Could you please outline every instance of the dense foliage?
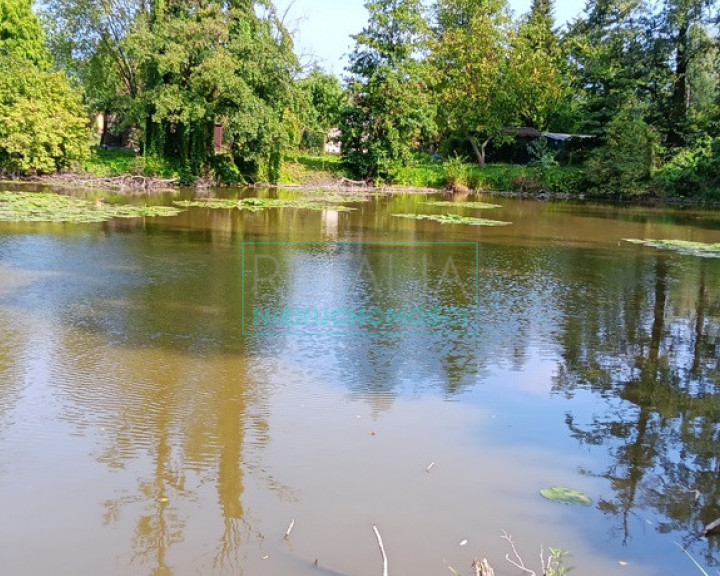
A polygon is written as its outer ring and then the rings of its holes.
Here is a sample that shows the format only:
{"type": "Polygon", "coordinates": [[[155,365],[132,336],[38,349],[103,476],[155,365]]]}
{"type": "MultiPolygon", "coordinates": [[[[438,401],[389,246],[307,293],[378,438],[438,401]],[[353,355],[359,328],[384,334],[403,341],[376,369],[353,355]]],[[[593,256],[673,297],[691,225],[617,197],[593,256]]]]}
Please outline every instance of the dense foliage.
{"type": "Polygon", "coordinates": [[[270,0],[104,0],[48,0],[41,4],[50,47],[27,0],[0,0],[0,56],[4,72],[0,85],[2,168],[15,172],[46,171],[65,167],[82,156],[80,117],[89,118],[64,74],[81,90],[89,112],[105,116],[112,131],[123,134],[143,152],[145,166],[163,165],[189,181],[201,176],[228,181],[278,180],[285,153],[298,148],[320,152],[331,129],[341,128],[343,167],[355,177],[370,180],[402,180],[406,172],[440,157],[481,164],[502,158],[529,163],[535,177],[517,184],[527,190],[564,189],[578,180],[577,169],[560,184],[548,179],[560,173],[557,161],[585,169],[584,187],[596,194],[619,196],[652,193],[720,198],[715,172],[720,134],[720,54],[718,47],[719,0],[587,0],[582,16],[562,27],[554,20],[554,0],[533,0],[529,12],[514,18],[507,0],[367,0],[368,24],[356,35],[344,83],[318,69],[302,70],[294,53],[292,38],[270,0]],[[525,127],[523,135],[559,132],[586,136],[563,144],[532,141],[528,150],[519,152],[518,127],[525,127]],[[223,127],[223,142],[217,142],[218,125],[223,127]]]}
{"type": "Polygon", "coordinates": [[[54,172],[70,166],[86,157],[89,147],[88,117],[80,96],[67,82],[64,73],[49,71],[50,55],[45,47],[43,32],[28,0],[0,0],[0,173],[19,175],[54,172]]]}

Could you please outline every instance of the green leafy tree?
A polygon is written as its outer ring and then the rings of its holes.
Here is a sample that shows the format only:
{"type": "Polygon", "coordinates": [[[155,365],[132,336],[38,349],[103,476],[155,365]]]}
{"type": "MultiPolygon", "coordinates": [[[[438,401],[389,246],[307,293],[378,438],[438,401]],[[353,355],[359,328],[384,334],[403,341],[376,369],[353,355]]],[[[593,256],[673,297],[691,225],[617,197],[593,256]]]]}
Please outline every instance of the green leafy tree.
{"type": "Polygon", "coordinates": [[[587,166],[589,180],[594,190],[599,193],[618,196],[640,195],[648,191],[656,164],[659,141],[658,133],[644,121],[645,112],[642,106],[633,100],[629,100],[621,109],[614,119],[608,124],[603,145],[592,153],[587,166]]]}
{"type": "Polygon", "coordinates": [[[651,37],[652,24],[644,4],[639,0],[588,0],[585,7],[585,16],[575,21],[568,31],[564,43],[574,69],[575,91],[580,100],[583,119],[582,131],[600,135],[630,98],[645,102],[661,99],[668,80],[662,55],[655,51],[651,37]]]}
{"type": "Polygon", "coordinates": [[[50,58],[43,44],[44,36],[38,20],[30,8],[30,2],[23,0],[0,0],[0,172],[14,174],[49,173],[68,167],[85,158],[88,152],[89,134],[85,109],[79,94],[72,89],[63,73],[49,72],[50,58]]]}
{"type": "Polygon", "coordinates": [[[342,111],[346,101],[346,97],[340,82],[335,76],[326,73],[315,67],[308,75],[297,82],[298,96],[297,114],[301,124],[301,145],[308,148],[322,148],[326,142],[328,132],[333,128],[339,127],[342,111]]]}
{"type": "Polygon", "coordinates": [[[427,28],[420,0],[375,0],[365,5],[370,14],[369,25],[355,37],[356,46],[350,57],[348,85],[349,103],[343,112],[341,121],[343,162],[355,176],[369,179],[388,178],[395,168],[410,161],[412,154],[434,131],[434,109],[425,86],[423,66],[419,58],[424,46],[427,28]]]}
{"type": "Polygon", "coordinates": [[[701,72],[703,64],[714,49],[710,41],[704,28],[710,24],[712,14],[710,8],[717,3],[713,0],[664,0],[660,19],[662,23],[660,28],[661,32],[658,43],[664,50],[665,56],[671,63],[670,85],[672,86],[664,116],[666,120],[664,124],[669,145],[678,146],[686,143],[691,127],[691,117],[693,113],[693,96],[702,91],[702,80],[708,80],[707,76],[703,79],[701,72]]]}
{"type": "Polygon", "coordinates": [[[479,163],[485,165],[487,147],[492,139],[501,137],[505,128],[516,123],[519,118],[519,111],[513,91],[507,82],[510,63],[510,46],[511,33],[509,12],[505,0],[439,0],[435,8],[435,31],[432,46],[431,62],[434,88],[438,101],[438,120],[443,138],[458,141],[466,140],[470,143],[479,163]]]}
{"type": "Polygon", "coordinates": [[[20,58],[42,69],[48,69],[50,62],[49,53],[45,46],[45,36],[36,16],[32,10],[32,0],[0,0],[0,55],[10,57],[20,58]]]}
{"type": "Polygon", "coordinates": [[[222,165],[221,173],[237,175],[240,171],[252,178],[275,178],[278,172],[283,149],[292,141],[283,121],[292,103],[293,81],[298,64],[292,50],[292,41],[269,0],[243,0],[196,2],[192,0],[110,0],[103,2],[88,0],[49,0],[47,20],[53,23],[52,44],[58,57],[87,89],[91,104],[95,110],[119,115],[120,127],[138,126],[144,153],[161,157],[172,164],[190,180],[222,165]],[[213,129],[216,122],[223,123],[228,146],[222,158],[216,158],[213,143],[213,129]]]}
{"type": "Polygon", "coordinates": [[[567,105],[571,97],[569,84],[566,80],[567,73],[564,56],[561,50],[559,40],[553,29],[554,25],[552,0],[534,0],[530,13],[522,20],[516,33],[512,36],[510,62],[508,70],[505,89],[512,91],[521,124],[543,130],[547,128],[549,124],[567,105]]]}

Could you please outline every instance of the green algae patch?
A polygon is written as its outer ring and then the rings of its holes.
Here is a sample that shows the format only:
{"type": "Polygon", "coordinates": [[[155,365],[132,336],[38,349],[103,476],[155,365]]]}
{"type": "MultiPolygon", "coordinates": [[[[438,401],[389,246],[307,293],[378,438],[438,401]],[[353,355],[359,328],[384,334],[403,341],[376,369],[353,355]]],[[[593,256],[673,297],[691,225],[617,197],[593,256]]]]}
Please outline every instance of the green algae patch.
{"type": "Polygon", "coordinates": [[[182,208],[195,207],[222,210],[238,210],[255,212],[267,209],[290,208],[323,211],[329,210],[340,211],[352,211],[356,208],[342,206],[342,202],[359,202],[358,196],[349,198],[334,196],[332,197],[304,198],[300,199],[275,199],[259,198],[231,199],[213,199],[189,201],[174,201],[174,205],[182,208]]]}
{"type": "Polygon", "coordinates": [[[101,201],[92,201],[74,197],[51,193],[0,192],[0,221],[9,222],[91,223],[103,222],[117,218],[134,218],[175,216],[183,211],[176,207],[158,206],[124,205],[106,204],[101,201]]]}
{"type": "Polygon", "coordinates": [[[688,255],[709,258],[720,258],[720,243],[706,243],[677,240],[630,239],[623,239],[623,241],[637,245],[641,245],[663,250],[669,250],[688,255]]]}
{"type": "Polygon", "coordinates": [[[466,202],[460,201],[456,202],[450,201],[429,201],[422,204],[439,207],[449,207],[464,208],[481,210],[496,209],[503,207],[499,205],[481,202],[466,202]]]}
{"type": "Polygon", "coordinates": [[[435,221],[444,224],[469,225],[476,226],[486,226],[493,227],[508,226],[512,224],[511,222],[492,220],[487,219],[461,216],[453,214],[439,214],[435,215],[429,214],[392,214],[396,217],[417,220],[426,220],[435,221]]]}

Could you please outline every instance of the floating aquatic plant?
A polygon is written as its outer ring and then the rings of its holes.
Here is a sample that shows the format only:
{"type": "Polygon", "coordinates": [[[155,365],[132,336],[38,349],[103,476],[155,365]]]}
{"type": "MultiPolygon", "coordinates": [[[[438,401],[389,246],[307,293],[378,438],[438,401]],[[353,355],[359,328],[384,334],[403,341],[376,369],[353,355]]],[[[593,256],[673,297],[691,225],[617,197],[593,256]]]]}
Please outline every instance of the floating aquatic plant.
{"type": "Polygon", "coordinates": [[[440,207],[451,207],[475,209],[483,210],[486,209],[495,209],[503,207],[499,205],[481,202],[466,202],[458,201],[460,202],[446,201],[429,201],[422,204],[440,207]]]}
{"type": "Polygon", "coordinates": [[[511,225],[511,222],[507,222],[480,218],[466,217],[453,214],[439,214],[435,215],[429,214],[392,214],[396,217],[418,220],[429,220],[439,222],[443,224],[460,224],[476,226],[489,226],[494,227],[511,225]]]}
{"type": "Polygon", "coordinates": [[[559,487],[555,487],[547,488],[540,491],[540,494],[544,497],[555,502],[568,505],[581,506],[589,506],[592,504],[592,500],[586,495],[575,490],[564,487],[559,487]]]}
{"type": "Polygon", "coordinates": [[[240,199],[213,199],[190,201],[176,201],[172,203],[177,206],[185,208],[190,207],[199,207],[213,209],[233,209],[249,211],[257,211],[274,208],[291,208],[323,211],[327,210],[342,211],[354,211],[354,208],[333,204],[342,202],[359,201],[356,197],[350,200],[340,197],[318,197],[320,198],[284,199],[250,198],[240,199]]]}
{"type": "Polygon", "coordinates": [[[666,250],[670,250],[685,254],[701,257],[712,258],[720,258],[720,243],[706,243],[677,240],[628,239],[622,239],[626,242],[666,250]]]}
{"type": "Polygon", "coordinates": [[[177,207],[104,204],[102,201],[91,201],[80,198],[51,193],[0,192],[0,221],[13,222],[50,222],[93,223],[102,222],[116,218],[126,218],[174,216],[183,211],[177,207]]]}

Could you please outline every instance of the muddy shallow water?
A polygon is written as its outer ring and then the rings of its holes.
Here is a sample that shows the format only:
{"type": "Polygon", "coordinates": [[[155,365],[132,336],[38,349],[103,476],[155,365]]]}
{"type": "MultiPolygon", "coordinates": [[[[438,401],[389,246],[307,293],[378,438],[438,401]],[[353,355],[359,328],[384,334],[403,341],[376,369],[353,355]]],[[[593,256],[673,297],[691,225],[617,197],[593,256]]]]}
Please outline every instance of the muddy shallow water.
{"type": "Polygon", "coordinates": [[[144,574],[346,575],[381,574],[381,560],[372,526],[382,532],[392,576],[449,574],[448,565],[467,575],[474,556],[487,556],[499,576],[519,573],[503,559],[509,549],[499,533],[511,533],[526,564],[537,571],[540,545],[568,550],[575,575],[700,574],[674,543],[679,542],[712,573],[717,572],[720,540],[697,538],[704,525],[720,516],[720,262],[628,244],[623,238],[663,238],[720,243],[720,221],[713,212],[656,208],[636,208],[498,199],[494,211],[427,207],[427,196],[373,197],[353,212],[277,209],[254,212],[191,209],[176,217],[86,225],[0,224],[0,572],[13,575],[144,574]],[[297,312],[404,310],[451,310],[457,321],[386,323],[363,320],[315,324],[298,322],[297,312]],[[512,227],[488,228],[401,219],[392,214],[450,212],[513,222],[512,227]],[[593,498],[591,507],[567,507],[541,498],[540,489],[566,485],[593,498]],[[273,323],[261,314],[292,310],[294,319],[273,323]]]}

